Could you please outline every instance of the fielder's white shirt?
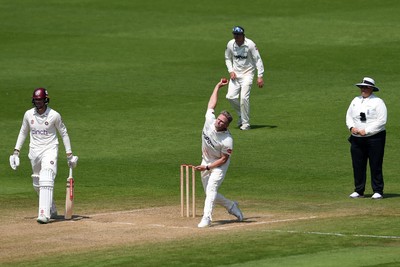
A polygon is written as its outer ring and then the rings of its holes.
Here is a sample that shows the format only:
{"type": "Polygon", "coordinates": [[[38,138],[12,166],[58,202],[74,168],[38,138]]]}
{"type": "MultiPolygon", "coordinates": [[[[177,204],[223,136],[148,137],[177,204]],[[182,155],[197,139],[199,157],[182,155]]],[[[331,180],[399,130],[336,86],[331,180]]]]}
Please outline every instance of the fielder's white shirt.
{"type": "MultiPolygon", "coordinates": [[[[226,154],[231,155],[233,147],[233,140],[229,130],[223,131],[218,132],[215,127],[216,117],[214,113],[214,109],[208,109],[205,116],[206,120],[203,128],[202,135],[202,156],[204,161],[209,164],[221,158],[222,154],[226,154]]],[[[230,156],[228,160],[223,166],[227,168],[230,162],[230,156]]]]}
{"type": "Polygon", "coordinates": [[[64,145],[67,153],[72,153],[70,141],[68,133],[59,113],[49,107],[47,107],[46,111],[42,114],[37,113],[36,108],[33,108],[25,112],[21,128],[18,137],[16,144],[15,149],[21,150],[24,142],[29,132],[30,136],[30,144],[29,146],[31,150],[38,152],[37,155],[44,150],[58,146],[59,142],[58,143],[57,131],[58,131],[63,140],[64,145]]]}
{"type": "MultiPolygon", "coordinates": [[[[366,133],[365,137],[371,136],[385,130],[385,126],[387,121],[387,109],[384,101],[372,93],[368,98],[363,98],[362,96],[358,96],[353,99],[347,111],[346,118],[346,124],[348,128],[354,127],[360,129],[364,129],[366,133]],[[362,122],[360,114],[361,112],[365,113],[366,117],[366,121],[362,122]]],[[[353,136],[362,137],[359,135],[355,135],[353,136]]]]}
{"type": "Polygon", "coordinates": [[[230,40],[227,45],[225,52],[225,62],[229,73],[234,71],[239,77],[243,75],[248,74],[254,75],[256,68],[258,73],[257,77],[262,77],[264,72],[264,68],[262,60],[256,45],[251,39],[245,38],[244,43],[240,46],[237,45],[234,39],[230,40]]]}

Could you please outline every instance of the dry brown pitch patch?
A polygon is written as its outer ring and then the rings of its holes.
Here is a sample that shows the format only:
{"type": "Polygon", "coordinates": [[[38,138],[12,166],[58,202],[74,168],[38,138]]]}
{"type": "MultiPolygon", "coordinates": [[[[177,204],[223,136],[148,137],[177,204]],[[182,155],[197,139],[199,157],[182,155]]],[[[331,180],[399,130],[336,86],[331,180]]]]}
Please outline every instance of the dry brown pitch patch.
{"type": "Polygon", "coordinates": [[[124,245],[137,245],[154,242],[163,242],[191,237],[221,233],[228,231],[241,231],[256,227],[270,227],[271,223],[280,223],[289,222],[294,219],[313,219],[309,217],[296,217],[285,215],[260,214],[255,212],[251,213],[245,213],[245,221],[237,222],[235,217],[228,214],[222,209],[216,209],[212,227],[204,229],[196,228],[201,217],[192,218],[180,217],[179,207],[158,207],[152,208],[81,215],[74,215],[72,220],[65,221],[62,215],[45,225],[38,224],[32,211],[11,215],[1,219],[1,227],[0,232],[2,239],[0,247],[0,262],[11,262],[32,259],[54,254],[65,253],[73,253],[104,249],[124,245]]]}

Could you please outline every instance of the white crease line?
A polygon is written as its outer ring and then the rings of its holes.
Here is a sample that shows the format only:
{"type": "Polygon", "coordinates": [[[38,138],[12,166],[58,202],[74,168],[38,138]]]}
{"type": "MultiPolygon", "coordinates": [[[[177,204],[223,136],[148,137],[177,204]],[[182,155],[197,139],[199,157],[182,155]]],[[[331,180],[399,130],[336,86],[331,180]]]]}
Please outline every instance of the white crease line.
{"type": "Polygon", "coordinates": [[[148,226],[155,227],[160,227],[165,228],[166,226],[167,225],[157,224],[148,224],[148,226]]]}
{"type": "Polygon", "coordinates": [[[400,239],[400,236],[389,236],[373,235],[353,234],[334,233],[324,232],[311,232],[313,231],[308,232],[284,230],[262,230],[265,232],[270,232],[289,233],[305,234],[322,235],[326,235],[333,236],[346,237],[350,236],[355,237],[377,238],[386,239],[400,239]]]}
{"type": "MultiPolygon", "coordinates": [[[[161,224],[140,224],[141,226],[146,227],[160,228],[173,229],[195,229],[194,227],[182,226],[168,226],[161,224]]],[[[129,225],[133,226],[138,225],[138,224],[126,222],[110,222],[92,221],[85,221],[91,223],[106,224],[110,224],[125,225],[129,225]]]]}
{"type": "MultiPolygon", "coordinates": [[[[309,217],[303,217],[287,219],[283,219],[270,221],[263,221],[246,223],[246,221],[240,222],[235,223],[235,225],[224,226],[214,225],[211,226],[211,229],[216,230],[228,230],[232,228],[243,227],[258,225],[285,222],[304,220],[314,219],[318,217],[319,216],[311,216],[309,217]]],[[[161,224],[140,224],[143,226],[160,228],[173,229],[197,229],[197,227],[179,226],[168,226],[161,224]]],[[[111,224],[132,225],[136,225],[138,224],[126,222],[111,222],[90,221],[90,220],[86,222],[88,222],[104,224],[111,224]]],[[[120,212],[123,213],[128,213],[133,211],[128,211],[126,212],[120,212]]],[[[118,211],[117,214],[119,213],[118,211]]]]}
{"type": "Polygon", "coordinates": [[[264,224],[268,224],[284,222],[297,221],[301,220],[305,220],[314,219],[318,217],[319,216],[311,216],[309,217],[301,217],[297,218],[285,219],[269,221],[263,221],[251,223],[246,223],[246,221],[242,221],[245,223],[242,223],[238,222],[239,224],[227,226],[217,227],[219,226],[214,226],[214,229],[219,230],[223,230],[232,228],[237,227],[251,226],[264,224]]]}
{"type": "Polygon", "coordinates": [[[113,224],[128,225],[137,225],[135,223],[123,222],[112,222],[113,224]]]}
{"type": "Polygon", "coordinates": [[[124,214],[131,213],[141,212],[157,210],[158,209],[162,209],[159,207],[154,207],[156,208],[139,209],[124,211],[120,211],[104,213],[100,213],[87,215],[84,216],[93,217],[99,216],[112,215],[124,214]]]}

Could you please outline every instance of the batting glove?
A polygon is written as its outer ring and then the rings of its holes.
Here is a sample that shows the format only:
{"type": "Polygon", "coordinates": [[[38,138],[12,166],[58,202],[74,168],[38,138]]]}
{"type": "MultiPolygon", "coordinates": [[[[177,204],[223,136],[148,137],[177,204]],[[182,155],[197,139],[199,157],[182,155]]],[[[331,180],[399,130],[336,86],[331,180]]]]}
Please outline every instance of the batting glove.
{"type": "Polygon", "coordinates": [[[71,154],[71,155],[67,157],[67,162],[69,167],[71,168],[75,168],[77,165],[78,160],[78,156],[75,156],[71,154]]]}
{"type": "Polygon", "coordinates": [[[20,165],[19,152],[15,151],[13,155],[11,155],[9,159],[10,165],[13,170],[16,170],[19,165],[20,165]]]}

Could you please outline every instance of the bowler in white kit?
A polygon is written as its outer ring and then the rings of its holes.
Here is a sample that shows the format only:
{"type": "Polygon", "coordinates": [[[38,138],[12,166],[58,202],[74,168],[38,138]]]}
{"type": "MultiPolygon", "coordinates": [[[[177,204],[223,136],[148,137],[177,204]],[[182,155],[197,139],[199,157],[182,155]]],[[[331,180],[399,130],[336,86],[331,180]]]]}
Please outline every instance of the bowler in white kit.
{"type": "Polygon", "coordinates": [[[28,134],[30,135],[29,153],[28,156],[31,162],[33,186],[39,197],[39,205],[37,223],[45,224],[57,215],[57,210],[53,198],[54,183],[57,172],[58,146],[57,130],[60,135],[64,143],[68,165],[73,168],[77,166],[78,157],[73,155],[71,147],[69,135],[59,113],[47,106],[50,100],[46,88],[38,88],[33,91],[32,102],[34,107],[26,111],[23,118],[22,124],[15,147],[14,152],[10,157],[10,166],[15,171],[20,164],[19,154],[21,149],[28,134]]]}
{"type": "Polygon", "coordinates": [[[216,117],[214,113],[218,98],[218,93],[219,89],[228,84],[228,81],[222,79],[215,87],[209,101],[205,118],[206,118],[202,133],[202,160],[201,165],[195,166],[195,169],[201,171],[201,176],[202,182],[206,195],[202,220],[197,226],[201,228],[211,226],[213,209],[215,204],[222,205],[228,212],[236,217],[239,221],[243,221],[243,215],[238,206],[238,203],[225,198],[222,194],[217,192],[222,183],[229,167],[233,146],[233,140],[228,128],[229,125],[232,120],[232,116],[227,111],[223,111],[216,117]]]}

